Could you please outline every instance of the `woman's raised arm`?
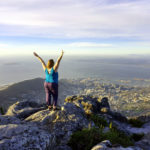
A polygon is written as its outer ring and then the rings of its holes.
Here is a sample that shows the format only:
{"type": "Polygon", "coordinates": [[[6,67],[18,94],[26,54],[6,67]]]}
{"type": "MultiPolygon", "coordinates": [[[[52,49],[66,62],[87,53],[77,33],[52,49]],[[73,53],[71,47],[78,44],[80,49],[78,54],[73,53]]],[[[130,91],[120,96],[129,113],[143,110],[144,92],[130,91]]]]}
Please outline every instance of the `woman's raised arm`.
{"type": "Polygon", "coordinates": [[[33,52],[34,56],[38,58],[42,64],[42,66],[45,72],[46,66],[46,65],[42,58],[35,52],[33,52]]]}
{"type": "Polygon", "coordinates": [[[56,64],[54,66],[54,71],[57,72],[59,65],[64,53],[64,51],[62,49],[61,55],[57,60],[56,64]]]}

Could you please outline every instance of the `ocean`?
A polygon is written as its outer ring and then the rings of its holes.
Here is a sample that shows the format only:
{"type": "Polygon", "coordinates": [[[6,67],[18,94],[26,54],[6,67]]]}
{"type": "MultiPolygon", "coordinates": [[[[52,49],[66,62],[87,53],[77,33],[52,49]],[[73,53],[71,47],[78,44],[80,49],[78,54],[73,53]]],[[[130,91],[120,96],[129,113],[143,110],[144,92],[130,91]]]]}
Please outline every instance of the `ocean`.
{"type": "MultiPolygon", "coordinates": [[[[149,56],[135,56],[137,55],[110,57],[112,56],[70,56],[64,55],[59,68],[59,79],[63,78],[68,79],[89,78],[87,77],[94,78],[101,78],[103,79],[112,81],[117,80],[131,80],[135,79],[135,78],[140,80],[145,79],[149,80],[150,78],[150,61],[149,56]]],[[[10,56],[8,57],[0,57],[0,86],[10,84],[29,79],[37,78],[39,77],[44,78],[45,76],[42,66],[38,59],[37,59],[33,56],[10,56]]],[[[42,56],[46,63],[48,59],[52,58],[56,61],[57,57],[55,56],[48,57],[46,56],[42,56]]]]}

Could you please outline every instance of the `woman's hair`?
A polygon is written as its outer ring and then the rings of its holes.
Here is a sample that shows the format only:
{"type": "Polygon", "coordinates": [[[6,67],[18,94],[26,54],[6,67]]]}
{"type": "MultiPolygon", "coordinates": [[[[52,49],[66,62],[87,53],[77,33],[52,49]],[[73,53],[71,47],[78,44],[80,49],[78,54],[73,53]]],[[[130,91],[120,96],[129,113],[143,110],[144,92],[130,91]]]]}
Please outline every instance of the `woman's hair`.
{"type": "Polygon", "coordinates": [[[48,60],[47,67],[48,68],[52,68],[54,65],[54,61],[55,60],[52,59],[48,60]]]}

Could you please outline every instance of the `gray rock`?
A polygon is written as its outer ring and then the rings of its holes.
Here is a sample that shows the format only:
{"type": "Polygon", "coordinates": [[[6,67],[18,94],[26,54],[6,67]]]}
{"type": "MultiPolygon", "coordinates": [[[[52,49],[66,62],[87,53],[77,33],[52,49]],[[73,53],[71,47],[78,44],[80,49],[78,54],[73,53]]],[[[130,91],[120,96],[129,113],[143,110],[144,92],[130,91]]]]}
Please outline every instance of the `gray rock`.
{"type": "Polygon", "coordinates": [[[104,140],[106,141],[103,141],[100,143],[94,146],[91,150],[107,150],[109,146],[110,148],[112,146],[109,140],[104,140]]]}
{"type": "MultiPolygon", "coordinates": [[[[108,104],[105,104],[106,100],[102,102],[98,102],[98,98],[93,97],[89,96],[85,96],[81,95],[82,96],[77,96],[69,97],[67,101],[61,108],[61,110],[55,111],[50,111],[42,105],[30,101],[26,101],[18,102],[10,107],[7,112],[6,115],[0,116],[0,150],[26,150],[30,149],[45,150],[49,149],[60,150],[72,150],[67,144],[72,134],[76,131],[85,128],[96,126],[93,122],[89,121],[86,114],[86,112],[88,109],[91,113],[100,115],[105,118],[106,118],[108,122],[112,122],[117,128],[126,132],[131,132],[127,130],[124,124],[120,121],[125,119],[118,113],[110,111],[104,114],[100,113],[99,109],[105,107],[109,109],[108,104]]],[[[114,149],[108,141],[103,141],[96,146],[94,150],[97,148],[110,149],[114,149]]],[[[124,149],[121,147],[117,147],[119,150],[124,149]]],[[[135,147],[129,147],[131,150],[135,147]]],[[[138,142],[137,147],[138,148],[138,142]]]]}
{"type": "Polygon", "coordinates": [[[24,119],[34,113],[41,110],[46,109],[46,108],[37,103],[33,101],[23,101],[21,102],[17,102],[8,108],[8,109],[5,115],[10,116],[14,116],[21,119],[24,119]]]}
{"type": "Polygon", "coordinates": [[[61,111],[59,111],[56,118],[53,122],[53,129],[52,127],[53,133],[57,138],[61,145],[62,144],[67,144],[68,140],[69,142],[70,137],[74,131],[79,130],[81,130],[83,128],[87,128],[89,123],[89,122],[85,116],[85,115],[82,109],[78,107],[72,103],[67,103],[63,106],[62,107],[61,111]]]}
{"type": "Polygon", "coordinates": [[[109,140],[104,140],[106,141],[103,141],[93,147],[91,150],[144,150],[140,148],[135,146],[125,148],[121,146],[117,147],[112,147],[112,145],[109,140]]]}
{"type": "Polygon", "coordinates": [[[142,121],[143,122],[150,122],[150,112],[148,113],[145,115],[144,115],[137,117],[137,119],[142,121]]]}
{"type": "Polygon", "coordinates": [[[101,107],[111,108],[110,107],[110,106],[108,102],[108,98],[107,97],[103,97],[105,98],[102,98],[100,104],[101,102],[101,107]]]}
{"type": "Polygon", "coordinates": [[[0,125],[6,125],[12,123],[16,124],[20,124],[21,123],[20,119],[17,118],[12,116],[0,115],[0,125]]]}
{"type": "Polygon", "coordinates": [[[117,112],[109,111],[108,115],[109,113],[113,118],[114,120],[118,120],[118,121],[127,123],[127,121],[128,121],[126,117],[121,114],[117,112]]]}
{"type": "Polygon", "coordinates": [[[48,132],[42,130],[38,127],[30,124],[28,126],[27,124],[23,125],[10,124],[8,125],[1,125],[0,128],[0,149],[3,150],[22,150],[35,149],[42,150],[46,149],[46,148],[51,146],[51,147],[56,145],[56,141],[53,140],[54,137],[48,132]]]}
{"type": "Polygon", "coordinates": [[[131,132],[139,134],[144,133],[145,134],[143,138],[139,141],[135,143],[135,145],[144,149],[145,150],[150,150],[150,122],[146,123],[146,124],[141,127],[143,128],[138,129],[134,128],[130,128],[130,130],[131,132]]]}
{"type": "Polygon", "coordinates": [[[149,123],[145,123],[141,128],[131,127],[133,126],[127,126],[126,128],[129,132],[139,134],[143,133],[146,134],[150,134],[150,122],[147,122],[149,123]]]}
{"type": "Polygon", "coordinates": [[[73,149],[66,145],[60,145],[62,146],[58,146],[53,149],[56,150],[71,150],[73,149]]]}
{"type": "Polygon", "coordinates": [[[15,149],[17,150],[22,149],[20,150],[29,149],[37,149],[46,150],[46,148],[53,149],[53,147],[57,147],[57,149],[63,149],[67,148],[68,150],[71,148],[66,146],[67,142],[69,141],[70,137],[74,131],[79,130],[85,127],[88,127],[89,122],[86,117],[84,111],[84,110],[72,103],[67,103],[63,105],[60,111],[50,111],[47,109],[42,110],[38,109],[38,113],[37,110],[32,112],[27,108],[31,107],[31,111],[37,109],[34,107],[37,107],[42,108],[36,104],[35,105],[22,101],[24,102],[19,102],[11,106],[7,112],[5,116],[0,116],[0,123],[1,121],[0,130],[0,148],[6,150],[4,149],[8,149],[12,150],[15,149]],[[25,119],[24,116],[25,116],[27,117],[25,119]],[[23,117],[24,119],[22,122],[23,117]]]}
{"type": "Polygon", "coordinates": [[[150,150],[150,135],[146,134],[148,135],[144,136],[144,138],[141,138],[143,139],[135,143],[136,146],[141,148],[145,150],[150,150]]]}
{"type": "Polygon", "coordinates": [[[58,112],[54,111],[52,111],[50,112],[47,108],[46,110],[42,110],[35,113],[26,118],[25,121],[28,121],[38,123],[42,123],[43,125],[46,124],[50,123],[55,119],[58,112]]]}

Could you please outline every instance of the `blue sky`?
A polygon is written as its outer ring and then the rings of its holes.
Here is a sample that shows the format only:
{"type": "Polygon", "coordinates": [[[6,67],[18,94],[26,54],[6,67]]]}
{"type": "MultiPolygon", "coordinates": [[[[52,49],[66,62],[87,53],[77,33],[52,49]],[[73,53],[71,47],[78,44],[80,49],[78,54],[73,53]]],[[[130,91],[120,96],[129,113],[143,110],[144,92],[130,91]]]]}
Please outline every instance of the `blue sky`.
{"type": "Polygon", "coordinates": [[[58,54],[62,48],[65,52],[67,55],[74,54],[107,55],[142,54],[150,54],[150,5],[149,0],[0,0],[0,55],[16,55],[31,54],[34,50],[41,54],[58,54]]]}

